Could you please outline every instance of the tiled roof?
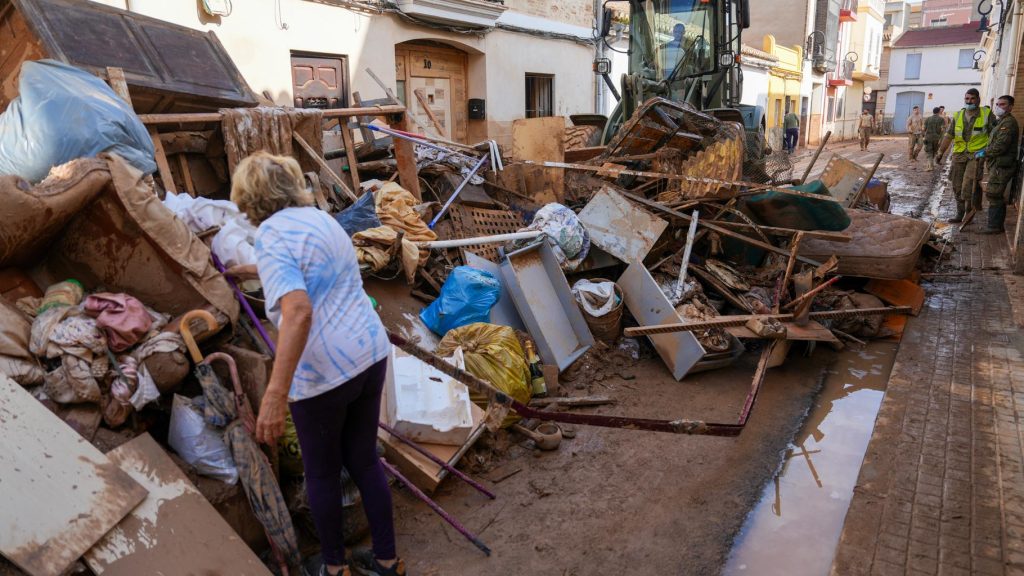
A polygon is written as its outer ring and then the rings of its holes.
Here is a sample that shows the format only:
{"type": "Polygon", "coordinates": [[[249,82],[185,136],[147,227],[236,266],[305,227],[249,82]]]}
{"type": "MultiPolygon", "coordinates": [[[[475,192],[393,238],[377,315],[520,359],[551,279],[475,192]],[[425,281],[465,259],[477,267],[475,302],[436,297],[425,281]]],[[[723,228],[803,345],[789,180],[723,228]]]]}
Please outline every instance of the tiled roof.
{"type": "Polygon", "coordinates": [[[977,30],[979,24],[975,22],[956,26],[919,28],[909,29],[898,38],[893,45],[896,48],[902,48],[951,45],[978,44],[983,34],[977,30]]]}

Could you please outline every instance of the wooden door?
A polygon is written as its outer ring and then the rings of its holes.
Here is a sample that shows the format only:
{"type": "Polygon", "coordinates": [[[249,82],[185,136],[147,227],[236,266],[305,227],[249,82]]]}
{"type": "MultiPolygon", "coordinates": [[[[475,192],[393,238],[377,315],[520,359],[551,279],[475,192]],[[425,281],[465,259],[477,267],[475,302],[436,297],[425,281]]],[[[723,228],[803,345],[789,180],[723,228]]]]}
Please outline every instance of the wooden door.
{"type": "Polygon", "coordinates": [[[419,89],[427,102],[427,106],[441,125],[444,137],[461,142],[466,142],[468,135],[467,68],[467,57],[465,53],[451,48],[412,44],[396,45],[396,72],[400,95],[412,113],[413,129],[437,135],[438,131],[414,92],[419,89]]]}
{"type": "Polygon", "coordinates": [[[346,59],[342,56],[293,54],[291,58],[294,106],[298,108],[341,108],[348,107],[347,72],[346,59]]]}

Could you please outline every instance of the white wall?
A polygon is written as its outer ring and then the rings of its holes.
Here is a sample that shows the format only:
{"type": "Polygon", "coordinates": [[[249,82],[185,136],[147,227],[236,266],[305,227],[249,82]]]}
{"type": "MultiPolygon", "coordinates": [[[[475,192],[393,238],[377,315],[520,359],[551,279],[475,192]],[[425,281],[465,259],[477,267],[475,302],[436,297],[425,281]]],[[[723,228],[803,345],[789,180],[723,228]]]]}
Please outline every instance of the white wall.
{"type": "MultiPolygon", "coordinates": [[[[344,55],[349,58],[350,87],[367,99],[384,97],[383,92],[364,70],[369,66],[390,88],[396,87],[394,45],[411,40],[435,40],[465,51],[469,54],[468,98],[485,98],[489,123],[508,123],[525,115],[525,72],[555,74],[555,114],[591,113],[594,107],[593,47],[570,42],[498,30],[486,35],[457,34],[410,24],[394,16],[361,14],[340,7],[302,0],[280,0],[281,14],[276,13],[274,0],[235,0],[232,15],[222,18],[201,17],[197,2],[190,0],[129,0],[132,11],[195,29],[214,32],[256,94],[268,91],[279,105],[292,105],[290,51],[302,51],[344,55]]],[[[126,8],[126,0],[93,0],[122,9],[126,8]]]]}
{"type": "Polygon", "coordinates": [[[979,84],[981,79],[980,72],[971,68],[958,69],[959,51],[963,49],[975,50],[976,46],[972,45],[946,46],[918,48],[894,48],[891,52],[889,80],[889,86],[895,86],[900,88],[904,85],[966,84],[979,84]],[[912,80],[905,79],[907,54],[918,53],[922,54],[921,61],[920,79],[912,80]]]}
{"type": "Polygon", "coordinates": [[[769,78],[768,71],[765,69],[747,65],[743,65],[743,90],[741,100],[742,104],[761,106],[767,111],[767,103],[769,87],[769,78]]]}

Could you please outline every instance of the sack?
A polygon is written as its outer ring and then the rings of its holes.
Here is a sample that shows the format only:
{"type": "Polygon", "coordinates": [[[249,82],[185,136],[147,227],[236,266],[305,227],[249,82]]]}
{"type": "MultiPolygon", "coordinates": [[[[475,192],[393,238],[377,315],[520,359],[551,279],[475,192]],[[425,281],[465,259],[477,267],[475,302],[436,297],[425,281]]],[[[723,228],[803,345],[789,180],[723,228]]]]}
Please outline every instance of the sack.
{"type": "Polygon", "coordinates": [[[613,310],[620,300],[616,294],[615,283],[610,281],[598,282],[593,282],[587,279],[580,279],[572,286],[572,292],[576,300],[585,311],[592,317],[603,317],[613,310]]]}
{"type": "Polygon", "coordinates": [[[69,65],[52,60],[26,61],[22,66],[19,82],[19,96],[12,101],[0,118],[0,174],[16,175],[34,183],[43,180],[52,168],[78,158],[95,156],[103,152],[114,152],[146,175],[155,172],[154,147],[150,136],[130,105],[119,97],[108,85],[92,74],[69,65]]]}
{"type": "Polygon", "coordinates": [[[381,227],[381,222],[377,215],[375,206],[374,195],[371,193],[364,193],[352,205],[341,212],[334,215],[335,219],[350,237],[358,232],[373,228],[381,227]]]}
{"type": "MultiPolygon", "coordinates": [[[[529,369],[515,330],[509,327],[483,323],[473,323],[450,331],[446,334],[437,347],[436,353],[442,357],[453,356],[458,349],[462,350],[467,371],[475,376],[484,380],[521,403],[527,404],[531,397],[530,378],[529,369]]],[[[486,397],[471,390],[469,398],[485,409],[487,404],[486,397]]],[[[502,423],[502,427],[507,427],[519,420],[519,416],[512,413],[502,423]]]]}
{"type": "Polygon", "coordinates": [[[420,316],[427,327],[440,336],[445,336],[450,330],[474,323],[490,321],[490,308],[498,301],[501,290],[501,283],[489,272],[467,266],[460,266],[453,270],[442,287],[439,298],[422,310],[420,316]]]}
{"type": "Polygon", "coordinates": [[[220,432],[206,422],[201,412],[194,408],[190,399],[176,394],[173,401],[168,437],[168,443],[185,461],[196,469],[198,473],[221,480],[232,485],[238,481],[238,471],[229,449],[220,432]]]}

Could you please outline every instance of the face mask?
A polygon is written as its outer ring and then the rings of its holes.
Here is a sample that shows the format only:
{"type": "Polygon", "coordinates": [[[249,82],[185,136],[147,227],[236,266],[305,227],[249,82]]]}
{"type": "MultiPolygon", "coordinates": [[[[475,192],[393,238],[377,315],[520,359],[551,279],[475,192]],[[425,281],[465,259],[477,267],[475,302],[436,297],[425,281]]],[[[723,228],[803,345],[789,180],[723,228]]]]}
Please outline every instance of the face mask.
{"type": "Polygon", "coordinates": [[[992,110],[993,114],[997,117],[1001,117],[1002,116],[1006,113],[1005,109],[998,106],[995,106],[992,110]]]}
{"type": "Polygon", "coordinates": [[[977,108],[977,104],[969,103],[971,104],[965,104],[965,108],[968,110],[974,110],[977,108]]]}

